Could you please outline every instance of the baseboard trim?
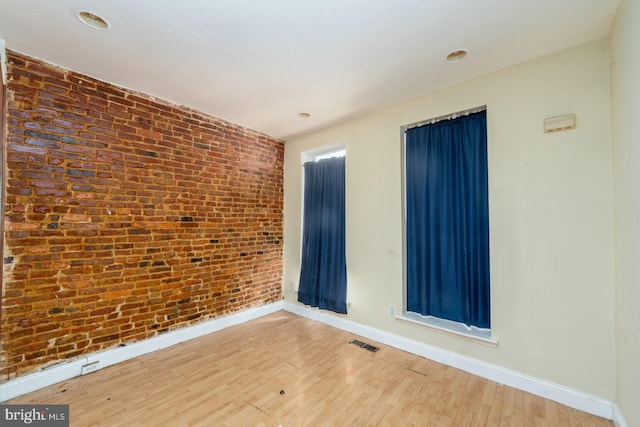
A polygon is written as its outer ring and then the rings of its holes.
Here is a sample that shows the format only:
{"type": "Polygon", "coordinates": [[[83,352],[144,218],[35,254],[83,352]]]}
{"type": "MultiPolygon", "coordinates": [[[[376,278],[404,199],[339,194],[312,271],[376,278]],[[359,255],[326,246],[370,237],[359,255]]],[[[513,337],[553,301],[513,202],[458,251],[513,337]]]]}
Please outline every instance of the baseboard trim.
{"type": "Polygon", "coordinates": [[[613,421],[615,426],[618,427],[627,427],[627,424],[619,407],[617,403],[613,403],[613,421]]]}
{"type": "Polygon", "coordinates": [[[78,359],[53,366],[0,384],[0,402],[4,402],[22,395],[81,375],[82,366],[99,360],[101,369],[134,358],[236,325],[276,312],[283,310],[283,301],[277,302],[246,310],[161,334],[157,336],[122,347],[91,354],[78,359]]]}
{"type": "MultiPolygon", "coordinates": [[[[284,301],[284,310],[376,341],[476,375],[499,383],[549,399],[584,412],[612,420],[614,415],[614,405],[611,401],[557,384],[452,352],[420,342],[351,321],[345,318],[323,312],[316,309],[311,309],[298,304],[284,301]]],[[[627,427],[623,423],[620,427],[627,427]]]]}
{"type": "Polygon", "coordinates": [[[608,400],[504,368],[358,323],[330,314],[289,302],[279,301],[173,331],[122,347],[88,355],[79,359],[50,367],[0,384],[0,402],[4,402],[22,395],[81,375],[81,370],[84,365],[98,361],[103,368],[190,340],[282,310],[332,326],[429,359],[560,403],[576,409],[614,421],[616,427],[628,427],[618,405],[608,400]]]}

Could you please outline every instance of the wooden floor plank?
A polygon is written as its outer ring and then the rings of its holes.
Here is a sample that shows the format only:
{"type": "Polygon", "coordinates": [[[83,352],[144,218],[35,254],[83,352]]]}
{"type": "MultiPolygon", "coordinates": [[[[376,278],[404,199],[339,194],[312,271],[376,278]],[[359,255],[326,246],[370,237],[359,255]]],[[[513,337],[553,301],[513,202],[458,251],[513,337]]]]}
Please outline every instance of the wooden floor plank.
{"type": "Polygon", "coordinates": [[[280,312],[258,319],[42,389],[15,399],[7,403],[70,404],[71,426],[420,426],[488,426],[503,427],[573,426],[612,427],[611,422],[467,373],[286,312],[280,312]],[[375,354],[350,343],[353,338],[381,348],[375,354]]]}

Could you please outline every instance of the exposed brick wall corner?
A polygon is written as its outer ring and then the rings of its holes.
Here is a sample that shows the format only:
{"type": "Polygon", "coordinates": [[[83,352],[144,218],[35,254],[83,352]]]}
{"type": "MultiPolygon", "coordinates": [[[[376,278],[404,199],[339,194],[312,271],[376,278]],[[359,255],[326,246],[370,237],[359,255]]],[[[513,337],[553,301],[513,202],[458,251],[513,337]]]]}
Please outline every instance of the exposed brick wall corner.
{"type": "Polygon", "coordinates": [[[94,352],[147,338],[162,332],[281,299],[284,142],[193,110],[157,100],[8,51],[8,77],[6,99],[7,128],[5,157],[3,282],[2,297],[0,383],[42,367],[94,352]]]}

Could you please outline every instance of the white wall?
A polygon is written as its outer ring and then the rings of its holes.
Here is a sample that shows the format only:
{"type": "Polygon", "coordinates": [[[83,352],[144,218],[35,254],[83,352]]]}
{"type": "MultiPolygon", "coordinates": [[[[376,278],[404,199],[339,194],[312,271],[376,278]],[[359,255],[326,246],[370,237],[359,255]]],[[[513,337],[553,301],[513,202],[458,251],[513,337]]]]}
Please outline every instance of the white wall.
{"type": "Polygon", "coordinates": [[[612,77],[612,125],[614,184],[614,204],[616,316],[616,399],[628,426],[640,426],[640,124],[640,32],[640,2],[633,0],[625,0],[621,4],[617,13],[611,37],[612,77]]]}
{"type": "MultiPolygon", "coordinates": [[[[302,151],[344,141],[347,153],[347,247],[349,319],[354,321],[501,366],[611,400],[615,396],[614,353],[612,189],[610,126],[610,77],[608,40],[601,40],[476,79],[340,125],[285,142],[285,213],[284,288],[286,301],[296,302],[293,286],[299,275],[302,151]],[[486,104],[488,121],[492,308],[493,335],[501,341],[495,349],[398,321],[389,315],[389,306],[403,307],[402,278],[401,125],[486,104]],[[577,117],[577,129],[553,134],[543,134],[543,118],[574,112],[577,117]]],[[[464,60],[450,67],[465,67],[464,60]]]]}

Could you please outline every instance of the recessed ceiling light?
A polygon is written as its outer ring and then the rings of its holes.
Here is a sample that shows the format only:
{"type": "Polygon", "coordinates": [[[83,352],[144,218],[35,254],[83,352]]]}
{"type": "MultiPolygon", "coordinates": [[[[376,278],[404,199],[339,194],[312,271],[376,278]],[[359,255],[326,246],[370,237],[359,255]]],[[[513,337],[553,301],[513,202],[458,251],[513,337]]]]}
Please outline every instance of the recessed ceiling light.
{"type": "Polygon", "coordinates": [[[306,112],[300,112],[299,115],[299,117],[304,118],[308,118],[312,115],[310,113],[306,112]]]}
{"type": "Polygon", "coordinates": [[[465,50],[456,50],[451,52],[446,56],[447,61],[453,62],[461,60],[467,56],[468,52],[465,50]]]}
{"type": "Polygon", "coordinates": [[[104,30],[110,28],[110,24],[103,18],[96,14],[92,12],[84,10],[79,10],[76,14],[79,20],[86,25],[94,29],[104,30]]]}

